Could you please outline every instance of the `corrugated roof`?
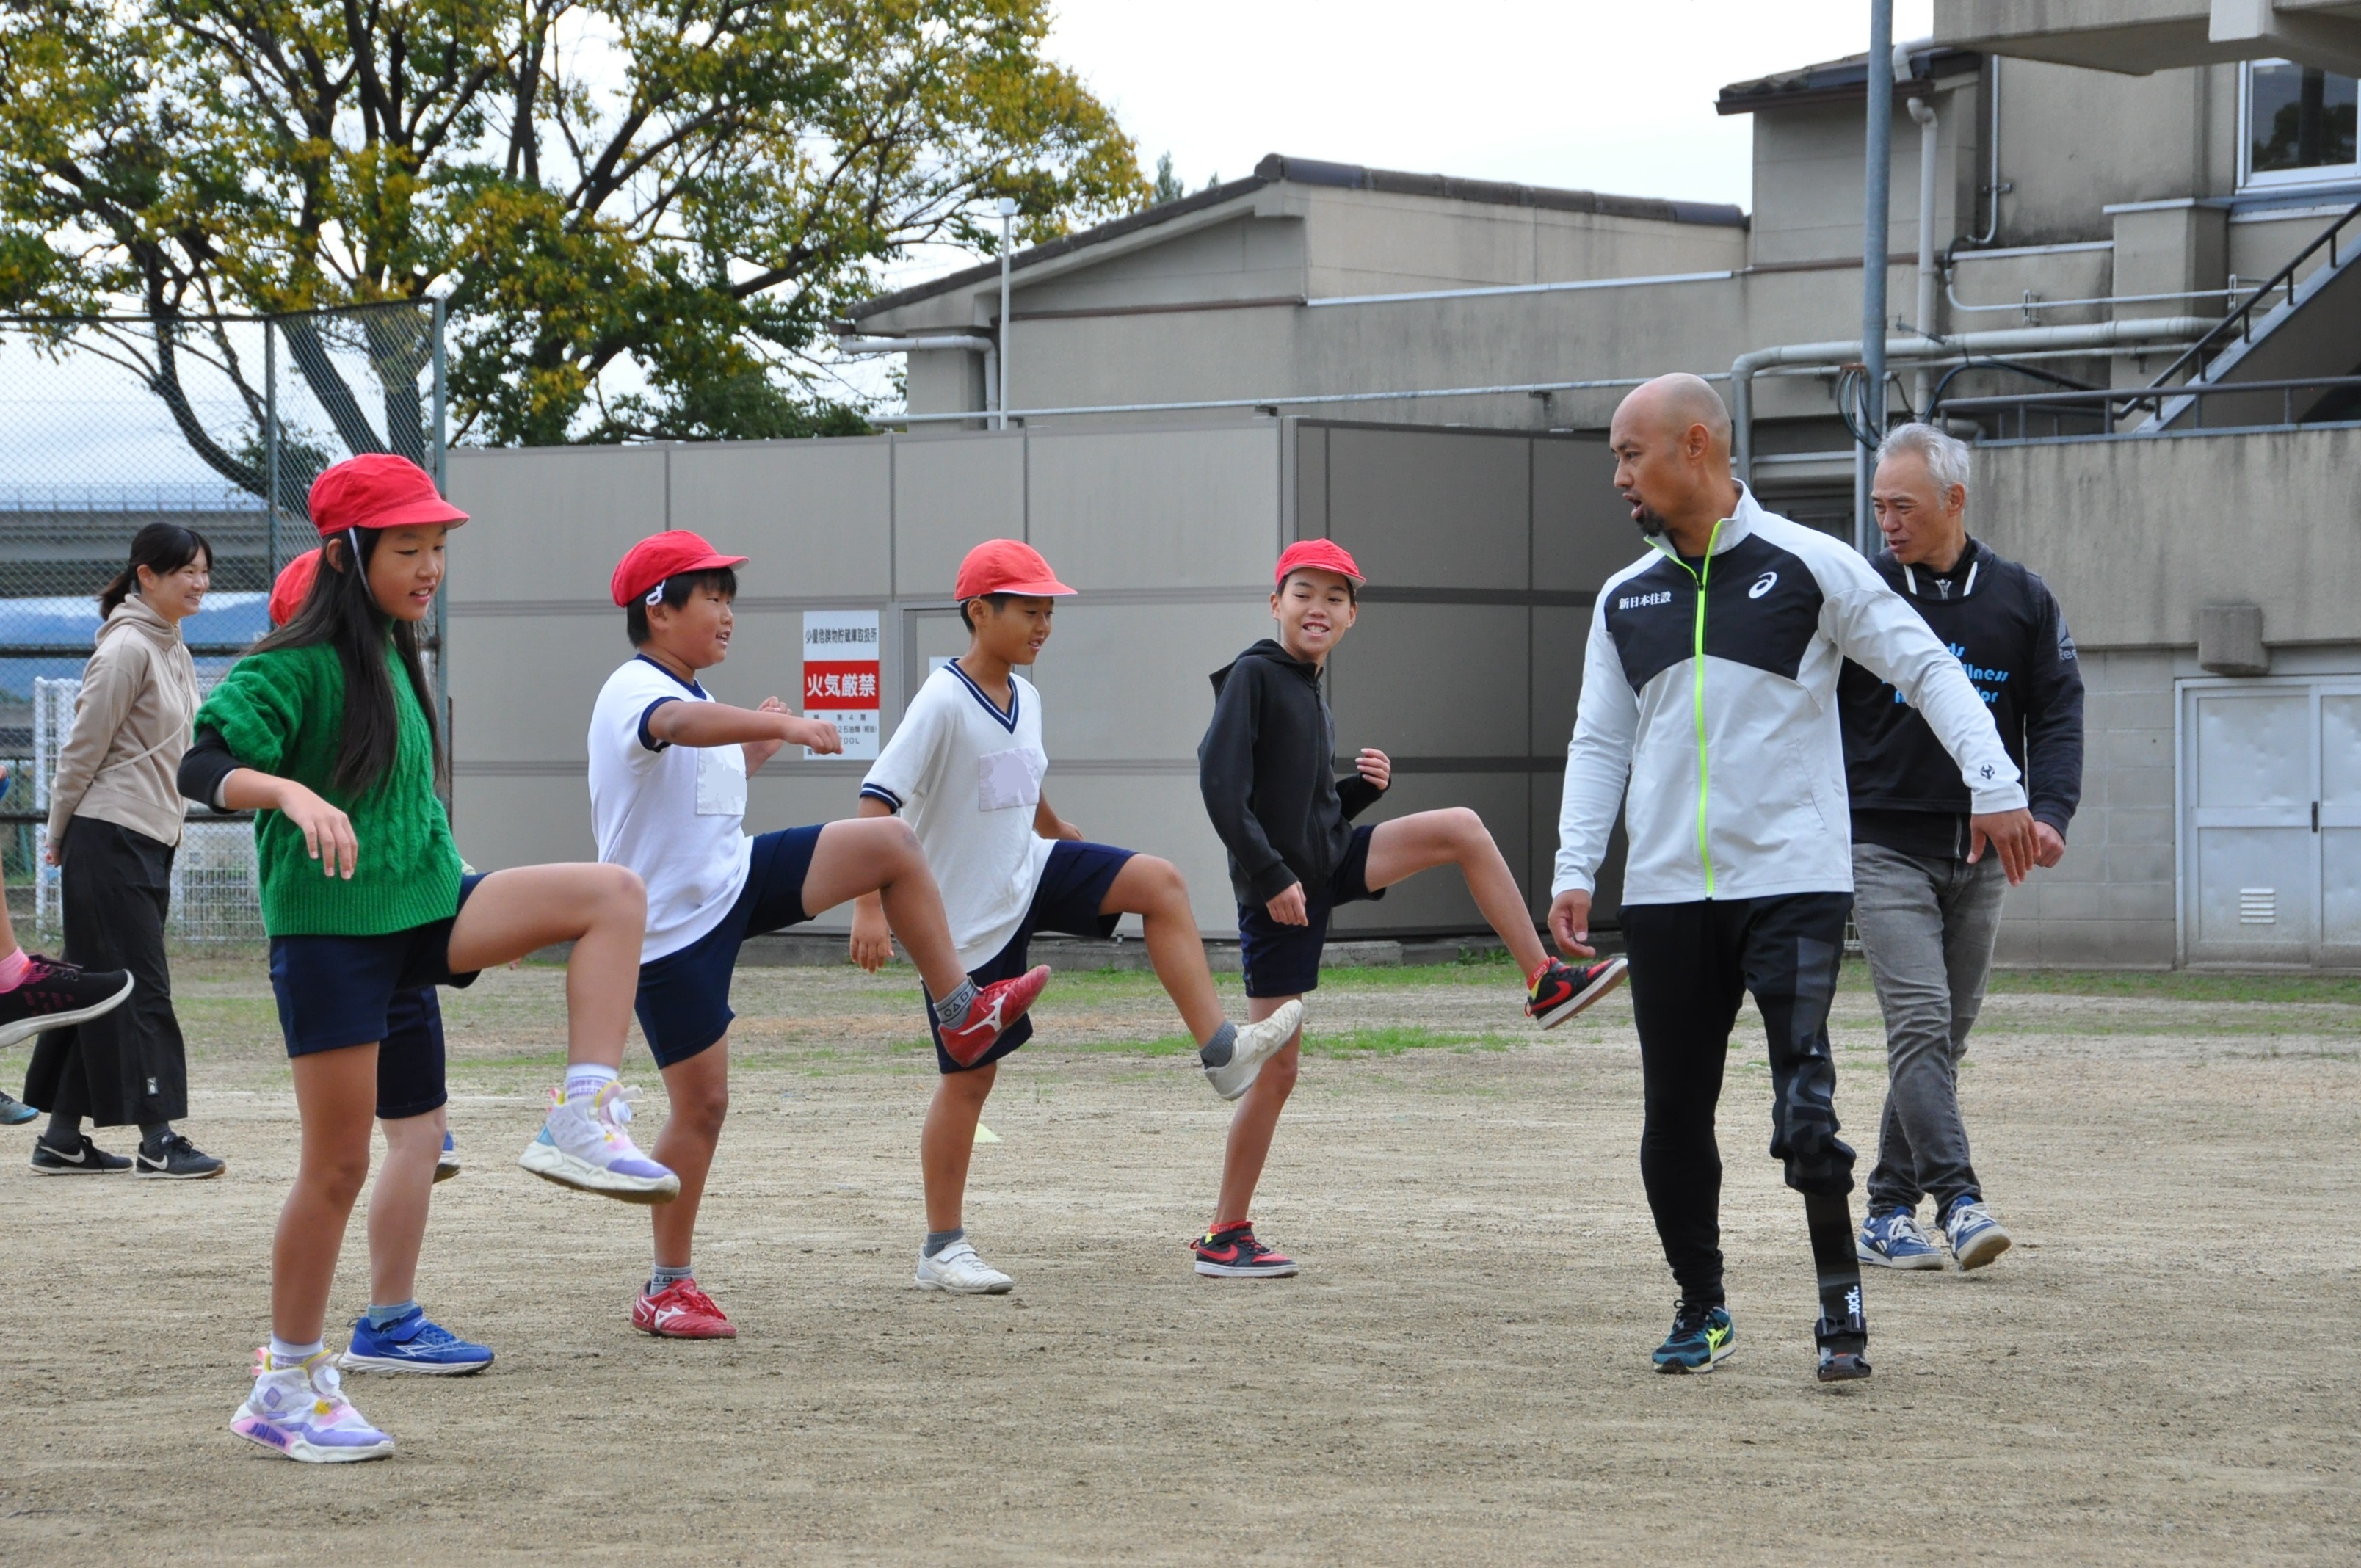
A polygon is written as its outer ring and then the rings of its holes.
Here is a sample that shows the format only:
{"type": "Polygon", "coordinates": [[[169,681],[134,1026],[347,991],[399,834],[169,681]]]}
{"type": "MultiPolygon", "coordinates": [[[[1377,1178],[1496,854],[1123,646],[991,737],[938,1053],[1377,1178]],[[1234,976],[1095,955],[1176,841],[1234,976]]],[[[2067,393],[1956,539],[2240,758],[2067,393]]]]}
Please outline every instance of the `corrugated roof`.
{"type": "MultiPolygon", "coordinates": [[[[1363,166],[1293,158],[1273,153],[1258,162],[1253,174],[1014,253],[1012,272],[1227,202],[1269,184],[1286,182],[1686,224],[1744,227],[1747,220],[1742,209],[1731,204],[1663,200],[1368,168],[1363,166]]],[[[998,277],[1000,264],[994,259],[863,302],[849,313],[855,321],[998,277]]]]}
{"type": "MultiPolygon", "coordinates": [[[[1716,101],[1717,113],[1723,115],[1747,114],[1769,107],[1791,107],[1817,103],[1838,103],[1861,100],[1866,95],[1866,53],[1726,85],[1716,101]]],[[[1912,81],[1923,82],[1981,69],[1983,57],[1978,52],[1938,46],[1911,51],[1912,81]]],[[[1897,83],[1897,97],[1907,93],[1907,82],[1897,83]]]]}

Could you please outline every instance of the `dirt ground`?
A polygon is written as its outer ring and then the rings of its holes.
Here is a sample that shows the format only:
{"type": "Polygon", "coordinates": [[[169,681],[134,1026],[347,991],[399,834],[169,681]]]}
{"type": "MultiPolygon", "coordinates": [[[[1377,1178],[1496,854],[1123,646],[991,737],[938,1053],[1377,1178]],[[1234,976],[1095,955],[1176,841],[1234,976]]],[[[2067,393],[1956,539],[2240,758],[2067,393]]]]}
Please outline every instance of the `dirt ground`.
{"type": "MultiPolygon", "coordinates": [[[[276,1462],[225,1432],[263,1334],[269,1229],[293,1166],[296,1124],[258,961],[181,965],[194,1091],[188,1132],[233,1165],[215,1183],[35,1179],[22,1163],[29,1128],[0,1138],[0,1563],[678,1562],[1865,1563],[1928,1555],[2030,1563],[2350,1563],[2361,1554],[2361,1302],[2353,1219],[2361,1202],[2361,998],[2349,988],[2052,981],[1994,997],[1963,1081],[1980,1169],[2017,1248],[1978,1276],[1872,1274],[1872,1381],[1829,1390],[1811,1378],[1814,1300],[1800,1206],[1767,1157],[1767,1072],[1752,1014],[1742,1020],[1722,1113],[1725,1245],[1741,1352],[1711,1377],[1659,1377],[1647,1363],[1674,1300],[1638,1182],[1639,1065],[1625,997],[1545,1037],[1526,1032],[1505,967],[1333,972],[1315,1000],[1313,1050],[1256,1214],[1263,1234],[1305,1265],[1292,1282],[1196,1279],[1182,1247],[1207,1218],[1225,1122],[1145,976],[1062,977],[1040,1006],[1041,1036],[1005,1069],[976,1163],[970,1232],[1019,1282],[1009,1298],[953,1299],[908,1288],[921,1229],[914,1137],[931,1080],[909,981],[808,969],[740,972],[734,1110],[705,1214],[698,1275],[741,1328],[734,1343],[658,1343],[631,1331],[626,1309],[648,1259],[642,1213],[543,1185],[514,1167],[561,1057],[559,974],[502,971],[446,1000],[462,1177],[438,1189],[421,1295],[437,1319],[497,1348],[498,1365],[477,1379],[354,1378],[359,1406],[401,1444],[390,1463],[321,1468],[276,1462]]],[[[1865,1152],[1883,1092],[1882,1031],[1856,974],[1840,1000],[1841,1113],[1865,1152]]],[[[347,1322],[367,1301],[357,1224],[333,1308],[347,1322]]],[[[636,1043],[625,1076],[662,1096],[636,1043]]]]}

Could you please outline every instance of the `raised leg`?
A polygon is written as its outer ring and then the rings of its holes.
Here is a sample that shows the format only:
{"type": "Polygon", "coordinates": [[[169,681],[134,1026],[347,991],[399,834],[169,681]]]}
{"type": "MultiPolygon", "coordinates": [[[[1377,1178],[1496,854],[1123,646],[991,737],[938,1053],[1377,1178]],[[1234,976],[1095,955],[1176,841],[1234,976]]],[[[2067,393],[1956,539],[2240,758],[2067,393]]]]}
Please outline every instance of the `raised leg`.
{"type": "MultiPolygon", "coordinates": [[[[1277,1124],[1300,1074],[1301,1029],[1262,1069],[1254,1084],[1239,1101],[1228,1137],[1213,1229],[1246,1222],[1275,1135],[1277,1124]]],[[[1295,997],[1249,998],[1249,1022],[1268,1017],[1295,997]]]]}
{"type": "Polygon", "coordinates": [[[1170,861],[1144,854],[1133,856],[1117,873],[1101,906],[1101,914],[1137,913],[1143,916],[1145,941],[1153,968],[1197,1044],[1204,1046],[1224,1021],[1182,876],[1170,861]]]}
{"type": "Polygon", "coordinates": [[[280,1340],[301,1345],[321,1340],[333,1278],[348,1219],[368,1171],[377,1090],[377,1046],[373,1043],[296,1057],[291,1065],[301,1121],[301,1148],[297,1176],[284,1204],[272,1246],[271,1330],[280,1340]]]}
{"type": "Polygon", "coordinates": [[[494,872],[479,884],[458,914],[448,946],[448,962],[456,972],[495,967],[562,941],[573,943],[567,971],[568,1063],[620,1068],[636,989],[646,913],[645,889],[635,872],[615,865],[578,863],[519,868],[494,872]]]}
{"type": "Polygon", "coordinates": [[[674,1170],[680,1181],[679,1196],[673,1202],[652,1209],[656,1264],[681,1269],[691,1264],[693,1236],[702,1192],[729,1105],[727,1035],[706,1050],[661,1069],[670,1103],[670,1113],[652,1153],[657,1162],[674,1170]]]}
{"type": "Polygon", "coordinates": [[[922,1131],[921,1150],[922,1177],[929,1231],[939,1233],[958,1229],[963,1224],[963,1200],[976,1126],[996,1075],[996,1062],[971,1069],[941,1075],[922,1131]]]}
{"type": "Polygon", "coordinates": [[[821,830],[803,887],[806,910],[814,915],[873,892],[880,894],[890,928],[911,958],[931,995],[946,998],[967,979],[950,934],[939,892],[912,828],[899,817],[869,817],[830,822],[821,830]]]}
{"type": "Polygon", "coordinates": [[[1372,834],[1365,880],[1376,892],[1425,870],[1446,864],[1458,864],[1479,911],[1506,945],[1521,975],[1531,976],[1545,963],[1546,956],[1524,897],[1480,817],[1468,808],[1455,807],[1411,815],[1378,824],[1372,834]]]}

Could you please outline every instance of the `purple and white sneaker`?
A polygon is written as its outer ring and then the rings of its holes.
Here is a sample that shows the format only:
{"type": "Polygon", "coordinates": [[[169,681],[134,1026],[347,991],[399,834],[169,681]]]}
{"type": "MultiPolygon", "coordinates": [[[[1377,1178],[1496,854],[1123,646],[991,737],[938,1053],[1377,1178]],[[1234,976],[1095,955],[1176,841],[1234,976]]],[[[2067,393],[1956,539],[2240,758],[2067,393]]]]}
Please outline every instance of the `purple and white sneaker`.
{"type": "Polygon", "coordinates": [[[680,1191],[677,1175],[638,1150],[628,1132],[632,1091],[610,1080],[591,1100],[570,1100],[561,1090],[553,1091],[551,1111],[542,1131],[518,1159],[521,1167],[554,1183],[629,1202],[652,1205],[673,1201],[680,1191]]]}
{"type": "Polygon", "coordinates": [[[291,1367],[273,1368],[267,1349],[257,1351],[254,1389],[229,1426],[236,1434],[286,1458],[306,1463],[347,1463],[390,1457],[395,1450],[392,1437],[370,1425],[342,1395],[335,1354],[324,1351],[291,1367]]]}

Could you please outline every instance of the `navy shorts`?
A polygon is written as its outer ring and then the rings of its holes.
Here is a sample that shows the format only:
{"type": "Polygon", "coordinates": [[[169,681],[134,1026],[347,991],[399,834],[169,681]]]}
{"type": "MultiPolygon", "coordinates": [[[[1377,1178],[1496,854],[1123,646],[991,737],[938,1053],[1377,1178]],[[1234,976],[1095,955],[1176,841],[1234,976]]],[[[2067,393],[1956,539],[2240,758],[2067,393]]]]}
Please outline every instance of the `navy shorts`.
{"type": "Polygon", "coordinates": [[[772,831],[753,838],[747,884],[717,927],[687,946],[641,966],[634,1008],[639,1023],[659,1068],[666,1068],[702,1053],[724,1036],[735,1016],[728,999],[741,943],[749,936],[783,929],[812,918],[803,905],[803,890],[822,825],[772,831]]]}
{"type": "Polygon", "coordinates": [[[1306,926],[1284,925],[1271,918],[1265,905],[1239,905],[1241,956],[1246,994],[1251,998],[1283,998],[1305,994],[1316,989],[1320,962],[1332,911],[1336,905],[1383,898],[1383,890],[1370,890],[1366,882],[1367,863],[1374,826],[1357,827],[1344,856],[1323,887],[1305,887],[1306,926]]]}
{"type": "MultiPolygon", "coordinates": [[[[445,1103],[443,1032],[434,986],[470,986],[478,971],[453,972],[448,966],[448,943],[457,915],[393,933],[369,937],[301,935],[271,938],[269,970],[286,1048],[291,1058],[379,1042],[379,1115],[391,1119],[426,1113],[445,1103]]],[[[457,903],[462,906],[484,877],[463,875],[457,903]]]]}
{"type": "MultiPolygon", "coordinates": [[[[1018,977],[1031,967],[1027,955],[1030,939],[1040,930],[1100,939],[1113,935],[1121,916],[1099,913],[1114,881],[1136,851],[1095,843],[1061,840],[1054,843],[1030,905],[1011,938],[996,956],[969,976],[980,986],[1018,977]]],[[[944,1075],[980,1068],[1016,1050],[1031,1038],[1032,1027],[1029,1014],[1011,1025],[981,1059],[962,1069],[944,1049],[933,1011],[934,999],[921,984],[939,1069],[944,1075]]]]}

